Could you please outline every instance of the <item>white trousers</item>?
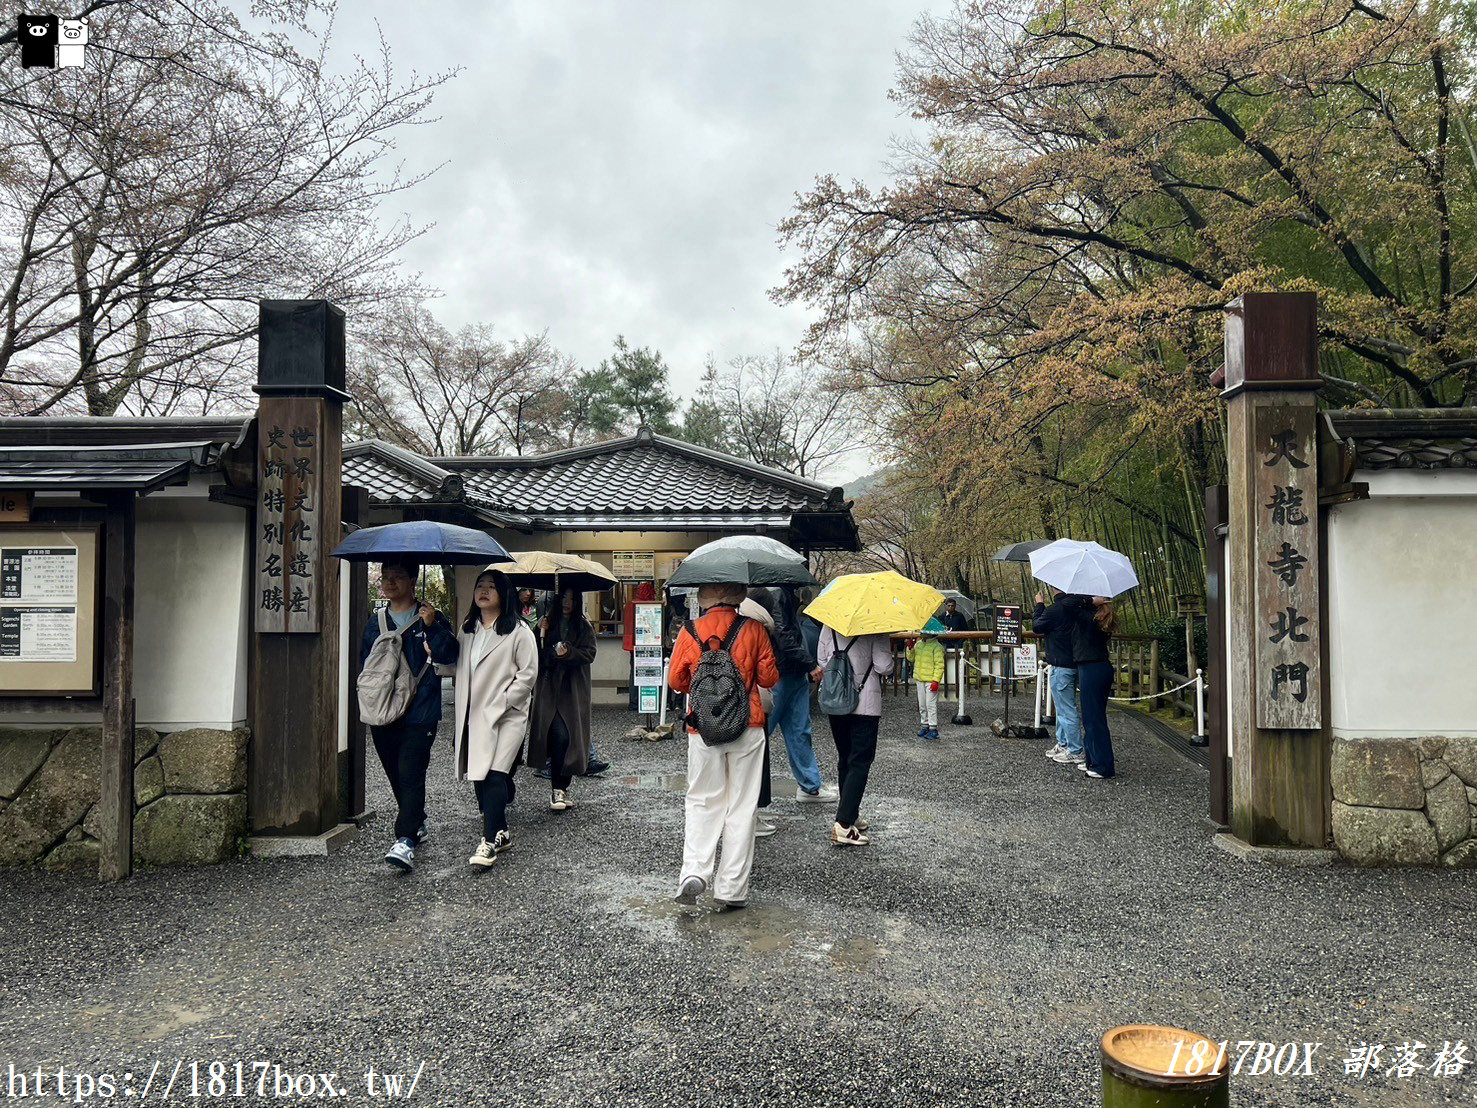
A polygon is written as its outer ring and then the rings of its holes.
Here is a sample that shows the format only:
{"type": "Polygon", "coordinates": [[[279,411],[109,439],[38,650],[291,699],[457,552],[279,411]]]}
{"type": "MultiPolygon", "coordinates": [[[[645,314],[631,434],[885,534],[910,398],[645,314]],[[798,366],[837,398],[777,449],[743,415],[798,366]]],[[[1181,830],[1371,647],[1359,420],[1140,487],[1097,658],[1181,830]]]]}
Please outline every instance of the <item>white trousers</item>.
{"type": "Polygon", "coordinates": [[[921,725],[937,728],[939,695],[938,691],[931,691],[928,682],[915,682],[917,690],[921,725]]]}
{"type": "Polygon", "coordinates": [[[754,836],[762,778],[765,732],[762,727],[751,727],[735,742],[709,748],[697,735],[689,735],[684,851],[681,879],[697,876],[710,886],[715,898],[733,902],[747,901],[754,850],[754,836]],[[722,844],[722,861],[714,874],[720,840],[722,844]]]}

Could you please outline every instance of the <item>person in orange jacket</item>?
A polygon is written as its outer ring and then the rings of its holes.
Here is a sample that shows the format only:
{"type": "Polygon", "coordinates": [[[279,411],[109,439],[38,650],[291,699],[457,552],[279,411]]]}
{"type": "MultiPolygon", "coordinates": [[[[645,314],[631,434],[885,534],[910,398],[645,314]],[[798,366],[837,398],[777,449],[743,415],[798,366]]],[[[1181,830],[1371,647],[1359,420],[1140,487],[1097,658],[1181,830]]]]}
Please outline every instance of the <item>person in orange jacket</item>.
{"type": "MultiPolygon", "coordinates": [[[[780,681],[776,660],[766,629],[755,620],[742,625],[729,652],[750,693],[749,727],[739,739],[717,746],[707,746],[694,728],[689,728],[684,850],[677,902],[690,905],[712,884],[713,902],[720,911],[742,908],[748,899],[765,742],[765,718],[759,688],[771,688],[780,681]],[[722,845],[722,866],[715,865],[720,841],[722,845]]],[[[670,658],[669,685],[676,692],[687,694],[705,642],[712,648],[722,643],[737,618],[746,593],[742,585],[704,585],[697,594],[701,616],[693,626],[698,639],[685,629],[678,635],[670,658]]]]}

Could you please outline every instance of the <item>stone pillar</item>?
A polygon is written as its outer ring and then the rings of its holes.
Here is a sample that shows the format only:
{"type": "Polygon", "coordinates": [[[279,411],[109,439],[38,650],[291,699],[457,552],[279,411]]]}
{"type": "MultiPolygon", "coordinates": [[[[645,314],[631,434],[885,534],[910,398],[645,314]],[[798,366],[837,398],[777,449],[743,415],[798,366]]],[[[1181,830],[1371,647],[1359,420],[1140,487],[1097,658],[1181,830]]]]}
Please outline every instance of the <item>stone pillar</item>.
{"type": "Polygon", "coordinates": [[[344,314],[325,300],[261,302],[257,393],[262,397],[258,413],[256,559],[253,598],[254,637],[249,811],[252,834],[320,835],[338,824],[338,689],[341,628],[339,562],[328,554],[341,540],[341,463],[345,357],[344,314]]]}
{"type": "Polygon", "coordinates": [[[1316,297],[1305,293],[1248,293],[1226,308],[1224,397],[1228,414],[1229,607],[1232,643],[1228,667],[1232,762],[1231,828],[1235,836],[1251,846],[1325,847],[1328,823],[1326,738],[1322,728],[1322,619],[1316,449],[1316,392],[1321,383],[1316,366],[1316,297]]]}

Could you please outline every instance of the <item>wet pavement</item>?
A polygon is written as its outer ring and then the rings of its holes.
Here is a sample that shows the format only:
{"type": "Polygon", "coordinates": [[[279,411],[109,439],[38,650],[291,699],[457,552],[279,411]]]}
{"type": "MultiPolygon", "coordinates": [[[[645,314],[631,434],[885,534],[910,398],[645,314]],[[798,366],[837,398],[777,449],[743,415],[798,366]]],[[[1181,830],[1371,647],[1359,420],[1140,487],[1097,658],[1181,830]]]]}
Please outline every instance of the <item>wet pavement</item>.
{"type": "MultiPolygon", "coordinates": [[[[388,789],[371,766],[370,799],[382,814],[360,839],[332,859],[248,859],[203,871],[147,871],[120,888],[26,871],[1,872],[0,1092],[14,1069],[115,1076],[116,1103],[134,1102],[152,1072],[154,1100],[174,1072],[171,1099],[185,1099],[194,1072],[195,1103],[279,1101],[275,1065],[296,1085],[282,1099],[304,1099],[301,1076],[328,1074],[346,1103],[371,1103],[366,1073],[418,1076],[413,1101],[429,1104],[1095,1105],[1098,1036],[1117,1023],[1169,1023],[1235,1041],[1320,1042],[1310,1076],[1241,1073],[1233,1082],[1234,1105],[1402,1105],[1477,1103],[1477,1074],[1387,1073],[1405,1042],[1426,1044],[1426,1066],[1445,1040],[1476,1049],[1477,873],[1267,868],[1242,863],[1214,848],[1203,821],[1207,775],[1124,716],[1114,718],[1120,778],[1099,783],[1041,758],[1044,745],[944,725],[939,743],[916,740],[908,700],[888,698],[881,747],[864,806],[873,846],[841,850],[828,844],[829,807],[796,805],[780,741],[774,745],[776,835],[759,842],[750,907],[724,915],[672,903],[681,845],[684,746],[618,738],[630,716],[597,711],[598,747],[614,768],[601,780],[577,780],[574,812],[548,812],[545,781],[520,773],[511,851],[486,873],[465,865],[478,828],[470,786],[451,780],[448,743],[437,743],[430,794],[432,836],[409,877],[386,868],[388,789]],[[1360,1043],[1384,1043],[1379,1065],[1348,1075],[1343,1061],[1360,1043]]],[[[816,747],[829,782],[835,758],[823,723],[816,747]]],[[[999,714],[976,700],[976,721],[999,714]]]]}

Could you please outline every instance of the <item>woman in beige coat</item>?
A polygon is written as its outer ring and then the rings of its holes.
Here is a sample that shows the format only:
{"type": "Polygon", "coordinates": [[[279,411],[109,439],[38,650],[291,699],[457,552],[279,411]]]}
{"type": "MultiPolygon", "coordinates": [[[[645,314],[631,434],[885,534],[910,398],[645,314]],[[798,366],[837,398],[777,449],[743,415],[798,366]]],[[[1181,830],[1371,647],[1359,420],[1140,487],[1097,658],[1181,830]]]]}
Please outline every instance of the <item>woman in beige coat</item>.
{"type": "Polygon", "coordinates": [[[473,601],[458,637],[460,647],[455,678],[455,762],[459,779],[472,780],[483,819],[482,840],[468,860],[474,866],[489,867],[512,840],[506,826],[506,807],[514,794],[513,777],[529,727],[530,709],[538,671],[537,645],[533,633],[522,619],[513,586],[504,573],[491,569],[478,576],[474,589],[473,601]]]}

